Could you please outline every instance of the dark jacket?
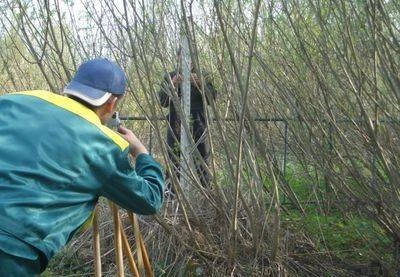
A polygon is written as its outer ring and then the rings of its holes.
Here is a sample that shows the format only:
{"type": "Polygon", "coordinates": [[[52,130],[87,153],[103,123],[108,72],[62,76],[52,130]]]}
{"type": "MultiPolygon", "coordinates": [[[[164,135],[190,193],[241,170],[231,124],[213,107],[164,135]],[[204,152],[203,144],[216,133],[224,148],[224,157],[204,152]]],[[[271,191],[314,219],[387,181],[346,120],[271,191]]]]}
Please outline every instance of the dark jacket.
{"type": "MultiPolygon", "coordinates": [[[[181,89],[180,85],[176,88],[174,88],[171,81],[173,77],[177,74],[176,70],[164,75],[164,81],[161,83],[161,87],[158,93],[159,99],[160,104],[164,107],[169,107],[169,112],[168,119],[171,126],[174,131],[175,135],[178,135],[180,131],[180,121],[177,110],[172,100],[172,94],[174,89],[176,89],[177,94],[180,100],[181,94],[181,89]]],[[[190,96],[191,104],[191,115],[194,120],[197,118],[204,122],[204,109],[203,100],[201,92],[202,88],[191,82],[191,98],[190,96]]],[[[211,81],[209,74],[205,72],[204,77],[205,84],[204,85],[204,91],[205,97],[207,101],[207,105],[216,99],[217,93],[211,81]]]]}

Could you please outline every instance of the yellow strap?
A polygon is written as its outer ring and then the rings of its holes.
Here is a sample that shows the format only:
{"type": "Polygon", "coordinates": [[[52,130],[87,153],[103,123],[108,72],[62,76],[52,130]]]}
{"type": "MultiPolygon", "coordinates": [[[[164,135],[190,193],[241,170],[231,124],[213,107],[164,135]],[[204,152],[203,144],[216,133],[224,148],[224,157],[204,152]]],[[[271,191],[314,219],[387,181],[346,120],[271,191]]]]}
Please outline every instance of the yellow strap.
{"type": "Polygon", "coordinates": [[[55,105],[71,112],[85,119],[93,124],[97,127],[120,147],[121,151],[125,150],[129,145],[129,143],[117,133],[112,130],[106,126],[102,125],[100,120],[96,113],[91,110],[80,103],[70,98],[53,93],[48,91],[40,90],[35,90],[33,91],[27,91],[12,93],[13,94],[19,94],[33,96],[39,98],[55,105]]]}
{"type": "Polygon", "coordinates": [[[86,221],[81,225],[78,231],[78,233],[82,233],[89,229],[93,224],[94,220],[95,213],[95,209],[90,215],[86,221]]]}

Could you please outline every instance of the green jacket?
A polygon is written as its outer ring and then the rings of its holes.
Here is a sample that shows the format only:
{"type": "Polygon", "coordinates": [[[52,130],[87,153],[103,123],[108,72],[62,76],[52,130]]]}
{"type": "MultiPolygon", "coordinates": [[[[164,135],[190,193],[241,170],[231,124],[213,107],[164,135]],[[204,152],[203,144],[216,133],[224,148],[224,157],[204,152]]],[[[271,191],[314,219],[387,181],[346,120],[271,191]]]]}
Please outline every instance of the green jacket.
{"type": "Polygon", "coordinates": [[[129,159],[129,144],[118,134],[102,125],[97,115],[83,105],[69,98],[45,91],[30,91],[18,93],[7,94],[0,97],[0,232],[16,239],[5,243],[0,239],[0,249],[11,254],[24,257],[25,250],[19,250],[22,242],[36,249],[45,259],[45,263],[62,247],[69,241],[76,232],[91,215],[99,196],[104,196],[124,208],[140,214],[154,214],[160,209],[163,199],[164,183],[161,166],[149,155],[143,153],[137,157],[134,170],[131,166],[129,159]]]}

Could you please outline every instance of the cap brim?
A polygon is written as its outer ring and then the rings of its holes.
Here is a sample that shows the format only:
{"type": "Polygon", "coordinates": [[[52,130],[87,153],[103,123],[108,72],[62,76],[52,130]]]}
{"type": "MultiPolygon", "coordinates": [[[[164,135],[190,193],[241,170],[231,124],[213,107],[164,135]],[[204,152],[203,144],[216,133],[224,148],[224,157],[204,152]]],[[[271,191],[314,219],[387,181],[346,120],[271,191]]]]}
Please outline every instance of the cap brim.
{"type": "Polygon", "coordinates": [[[64,90],[64,94],[74,96],[94,106],[100,106],[104,104],[109,98],[112,94],[111,93],[96,89],[85,85],[75,81],[71,81],[65,88],[64,90]]]}

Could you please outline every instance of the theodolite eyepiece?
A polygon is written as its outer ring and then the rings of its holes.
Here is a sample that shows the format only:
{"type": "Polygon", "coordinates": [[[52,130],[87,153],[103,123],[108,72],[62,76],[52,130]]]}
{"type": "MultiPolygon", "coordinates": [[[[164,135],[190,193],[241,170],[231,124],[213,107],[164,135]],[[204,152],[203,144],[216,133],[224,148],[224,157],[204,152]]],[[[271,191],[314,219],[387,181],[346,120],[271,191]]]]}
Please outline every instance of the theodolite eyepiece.
{"type": "Polygon", "coordinates": [[[113,113],[112,117],[107,124],[108,127],[112,129],[117,130],[121,123],[121,121],[119,117],[119,112],[114,112],[114,115],[113,113]]]}

